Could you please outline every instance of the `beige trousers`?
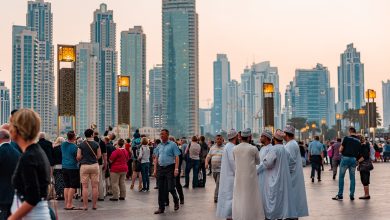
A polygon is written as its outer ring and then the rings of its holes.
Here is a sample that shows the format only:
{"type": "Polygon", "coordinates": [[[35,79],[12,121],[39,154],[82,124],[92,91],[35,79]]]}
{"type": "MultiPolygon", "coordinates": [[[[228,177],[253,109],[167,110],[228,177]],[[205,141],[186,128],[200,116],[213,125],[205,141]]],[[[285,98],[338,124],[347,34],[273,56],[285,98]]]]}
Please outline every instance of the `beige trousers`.
{"type": "Polygon", "coordinates": [[[118,199],[118,196],[122,198],[125,198],[126,196],[126,185],[125,187],[126,172],[114,173],[116,172],[111,172],[110,175],[112,190],[113,195],[113,199],[118,199]]]}

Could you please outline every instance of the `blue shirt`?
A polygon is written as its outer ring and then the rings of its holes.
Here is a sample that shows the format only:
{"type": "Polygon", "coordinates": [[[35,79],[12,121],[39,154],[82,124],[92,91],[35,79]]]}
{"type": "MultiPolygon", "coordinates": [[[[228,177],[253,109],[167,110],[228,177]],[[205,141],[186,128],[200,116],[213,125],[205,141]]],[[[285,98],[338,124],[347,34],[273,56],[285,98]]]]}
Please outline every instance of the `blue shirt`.
{"type": "Polygon", "coordinates": [[[171,141],[167,141],[166,143],[160,143],[155,150],[155,153],[157,157],[158,155],[158,160],[159,166],[166,166],[170,165],[175,164],[175,157],[180,155],[181,153],[178,147],[175,143],[171,141]]]}
{"type": "Polygon", "coordinates": [[[77,150],[78,148],[76,144],[68,142],[64,142],[61,146],[62,158],[62,168],[67,169],[79,169],[78,167],[78,163],[76,159],[77,154],[77,150]]]}
{"type": "Polygon", "coordinates": [[[312,141],[309,145],[309,146],[308,150],[311,155],[321,155],[322,151],[323,153],[324,145],[318,141],[314,140],[316,141],[312,141]]]}

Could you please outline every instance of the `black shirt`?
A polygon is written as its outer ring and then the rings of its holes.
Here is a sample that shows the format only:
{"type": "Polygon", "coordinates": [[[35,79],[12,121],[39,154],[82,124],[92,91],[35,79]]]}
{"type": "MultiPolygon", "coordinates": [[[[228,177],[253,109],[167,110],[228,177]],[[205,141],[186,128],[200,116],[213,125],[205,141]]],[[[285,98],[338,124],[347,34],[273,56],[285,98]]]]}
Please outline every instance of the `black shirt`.
{"type": "MultiPolygon", "coordinates": [[[[98,139],[99,141],[94,140],[99,143],[99,146],[101,150],[102,155],[107,153],[107,147],[105,143],[101,140],[98,139]]],[[[103,165],[103,157],[102,157],[98,160],[99,164],[99,165],[103,165]]]]}
{"type": "Polygon", "coordinates": [[[79,145],[79,149],[81,150],[82,159],[80,160],[80,164],[87,164],[89,165],[94,164],[98,162],[97,157],[97,153],[99,146],[99,144],[98,143],[94,141],[84,141],[79,145]],[[88,142],[88,144],[86,143],[88,142]]]}
{"type": "Polygon", "coordinates": [[[8,205],[12,204],[14,192],[14,189],[12,185],[12,176],[15,170],[20,154],[20,152],[15,149],[11,144],[7,143],[3,143],[0,147],[0,205],[8,205]]]}
{"type": "Polygon", "coordinates": [[[344,148],[342,152],[341,152],[343,156],[350,157],[354,157],[358,159],[361,149],[361,145],[360,141],[357,136],[348,136],[350,137],[345,137],[343,140],[342,145],[344,148]]]}
{"type": "Polygon", "coordinates": [[[369,160],[370,158],[370,144],[368,143],[363,144],[361,145],[361,149],[360,153],[359,158],[363,157],[365,161],[366,160],[369,160]]]}
{"type": "Polygon", "coordinates": [[[13,177],[13,185],[16,190],[19,197],[21,201],[25,201],[31,205],[34,206],[43,199],[46,199],[48,194],[48,186],[50,182],[50,165],[47,157],[41,147],[37,144],[33,144],[28,146],[26,150],[22,155],[19,160],[13,177]]]}
{"type": "Polygon", "coordinates": [[[44,151],[49,161],[50,165],[50,166],[54,166],[53,155],[53,147],[52,142],[49,141],[43,138],[38,141],[38,145],[41,146],[41,147],[44,151]]]}
{"type": "Polygon", "coordinates": [[[59,145],[53,148],[53,164],[56,165],[61,165],[62,163],[62,156],[61,145],[59,145]]]}

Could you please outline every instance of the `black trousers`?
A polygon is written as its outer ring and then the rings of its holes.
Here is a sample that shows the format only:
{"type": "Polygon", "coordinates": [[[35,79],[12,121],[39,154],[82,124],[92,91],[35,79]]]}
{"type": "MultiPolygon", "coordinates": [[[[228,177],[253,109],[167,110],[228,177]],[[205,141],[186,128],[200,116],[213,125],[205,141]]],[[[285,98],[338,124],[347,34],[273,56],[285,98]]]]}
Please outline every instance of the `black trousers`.
{"type": "Polygon", "coordinates": [[[316,170],[318,175],[317,177],[320,181],[321,177],[321,173],[322,157],[319,155],[312,155],[311,158],[311,164],[312,168],[311,173],[311,178],[314,178],[315,176],[315,172],[316,170]]]}
{"type": "Polygon", "coordinates": [[[165,205],[168,201],[169,192],[170,193],[171,193],[174,200],[175,205],[179,202],[179,199],[175,189],[175,182],[176,182],[174,174],[175,165],[173,164],[165,167],[159,166],[157,168],[157,172],[158,192],[158,197],[159,209],[161,210],[165,210],[165,205]]]}

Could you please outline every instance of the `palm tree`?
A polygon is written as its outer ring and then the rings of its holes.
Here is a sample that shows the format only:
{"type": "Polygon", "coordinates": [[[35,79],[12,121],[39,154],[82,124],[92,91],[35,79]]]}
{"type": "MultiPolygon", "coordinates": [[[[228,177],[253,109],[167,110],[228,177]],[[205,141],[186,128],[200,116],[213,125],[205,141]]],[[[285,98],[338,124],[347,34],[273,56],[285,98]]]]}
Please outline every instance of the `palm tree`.
{"type": "Polygon", "coordinates": [[[343,117],[343,118],[348,120],[350,124],[350,125],[355,127],[356,122],[360,121],[359,120],[359,110],[357,109],[349,109],[345,111],[344,110],[343,117]]]}
{"type": "Polygon", "coordinates": [[[296,118],[292,118],[288,120],[287,124],[291,125],[292,126],[297,129],[299,134],[298,136],[300,139],[301,133],[301,128],[302,130],[305,126],[306,128],[306,123],[307,119],[302,117],[294,117],[296,118]]]}

